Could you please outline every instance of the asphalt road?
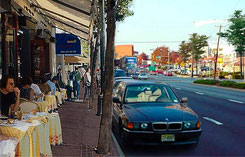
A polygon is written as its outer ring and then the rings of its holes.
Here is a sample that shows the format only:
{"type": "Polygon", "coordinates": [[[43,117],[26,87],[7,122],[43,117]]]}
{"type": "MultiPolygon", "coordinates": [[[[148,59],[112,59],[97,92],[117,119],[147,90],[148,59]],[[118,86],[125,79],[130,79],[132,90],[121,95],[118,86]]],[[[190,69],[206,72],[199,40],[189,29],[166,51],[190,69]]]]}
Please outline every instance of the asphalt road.
{"type": "Polygon", "coordinates": [[[135,146],[131,148],[122,148],[123,153],[127,156],[245,156],[245,92],[240,91],[236,91],[228,89],[223,89],[204,86],[196,85],[192,84],[193,79],[187,78],[167,77],[156,75],[158,76],[152,76],[152,80],[164,81],[168,83],[173,89],[179,97],[188,97],[188,105],[198,114],[202,124],[202,130],[203,130],[198,146],[194,148],[192,147],[186,147],[180,146],[176,147],[170,146],[165,147],[161,146],[154,147],[152,146],[135,146]]]}

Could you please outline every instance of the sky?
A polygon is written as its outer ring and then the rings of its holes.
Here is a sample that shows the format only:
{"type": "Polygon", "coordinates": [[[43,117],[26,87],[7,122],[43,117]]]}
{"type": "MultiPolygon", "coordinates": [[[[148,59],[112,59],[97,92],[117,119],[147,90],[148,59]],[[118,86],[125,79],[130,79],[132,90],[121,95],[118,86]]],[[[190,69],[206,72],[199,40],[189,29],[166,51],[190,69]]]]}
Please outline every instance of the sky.
{"type": "MultiPolygon", "coordinates": [[[[115,42],[116,45],[123,45],[130,44],[134,45],[134,50],[140,53],[144,52],[149,55],[158,47],[163,46],[167,46],[171,50],[178,51],[179,45],[183,40],[188,41],[191,33],[197,33],[200,35],[205,35],[209,36],[208,42],[213,43],[217,43],[219,25],[222,25],[222,31],[226,30],[230,24],[227,21],[233,14],[235,10],[243,10],[243,14],[245,14],[245,0],[134,0],[131,8],[134,12],[134,15],[126,18],[123,22],[117,22],[115,42]],[[194,26],[201,22],[203,24],[199,26],[194,26]]],[[[223,38],[220,43],[225,42],[223,38]]]]}

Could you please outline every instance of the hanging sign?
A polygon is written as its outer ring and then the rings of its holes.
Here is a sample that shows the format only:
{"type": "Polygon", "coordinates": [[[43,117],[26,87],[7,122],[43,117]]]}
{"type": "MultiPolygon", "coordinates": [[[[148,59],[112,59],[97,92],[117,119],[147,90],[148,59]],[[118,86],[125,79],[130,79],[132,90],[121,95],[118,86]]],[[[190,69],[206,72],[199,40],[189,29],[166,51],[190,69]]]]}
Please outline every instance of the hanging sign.
{"type": "Polygon", "coordinates": [[[57,39],[56,46],[56,54],[66,54],[81,55],[81,45],[80,41],[78,37],[72,34],[57,33],[56,36],[56,41],[57,39]]]}

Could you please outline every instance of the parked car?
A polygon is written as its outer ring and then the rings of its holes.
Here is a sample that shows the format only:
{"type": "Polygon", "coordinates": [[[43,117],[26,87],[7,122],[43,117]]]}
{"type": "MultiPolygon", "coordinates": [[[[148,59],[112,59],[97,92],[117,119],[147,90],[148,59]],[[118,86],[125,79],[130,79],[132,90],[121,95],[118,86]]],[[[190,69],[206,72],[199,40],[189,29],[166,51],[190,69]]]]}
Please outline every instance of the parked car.
{"type": "Polygon", "coordinates": [[[173,73],[170,71],[166,71],[165,76],[173,76],[173,73]]]}
{"type": "Polygon", "coordinates": [[[156,75],[157,72],[155,71],[150,71],[151,76],[152,75],[156,75]]]}
{"type": "Polygon", "coordinates": [[[156,74],[163,74],[163,72],[164,71],[160,70],[155,71],[158,73],[156,74]]]}
{"type": "Polygon", "coordinates": [[[131,77],[123,76],[125,77],[116,77],[115,76],[114,81],[118,80],[127,79],[134,79],[131,77]]]}
{"type": "Polygon", "coordinates": [[[147,80],[148,78],[147,74],[145,73],[141,73],[138,75],[138,79],[141,80],[147,80]]]}
{"type": "Polygon", "coordinates": [[[137,144],[177,145],[188,144],[197,144],[202,131],[200,121],[197,115],[187,104],[187,98],[178,98],[172,90],[167,84],[144,81],[121,81],[114,93],[113,102],[113,106],[112,127],[114,132],[118,134],[121,140],[124,145],[137,144]]]}

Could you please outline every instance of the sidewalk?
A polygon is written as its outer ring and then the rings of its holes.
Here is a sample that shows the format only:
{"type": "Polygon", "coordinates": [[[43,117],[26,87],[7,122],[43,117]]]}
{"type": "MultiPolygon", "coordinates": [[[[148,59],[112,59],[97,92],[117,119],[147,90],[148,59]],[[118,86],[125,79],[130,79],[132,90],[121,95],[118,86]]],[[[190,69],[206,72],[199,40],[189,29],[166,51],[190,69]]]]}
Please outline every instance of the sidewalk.
{"type": "MultiPolygon", "coordinates": [[[[88,110],[88,103],[65,102],[59,110],[59,113],[61,121],[62,130],[63,144],[59,146],[52,146],[52,152],[54,157],[66,156],[91,157],[95,157],[93,156],[99,157],[104,155],[95,154],[97,153],[92,149],[97,146],[98,137],[99,135],[99,131],[100,117],[96,116],[96,112],[93,110],[88,110]]],[[[116,148],[112,140],[111,154],[105,156],[119,156],[116,148]]],[[[97,103],[97,99],[95,99],[94,103],[97,103]]]]}

